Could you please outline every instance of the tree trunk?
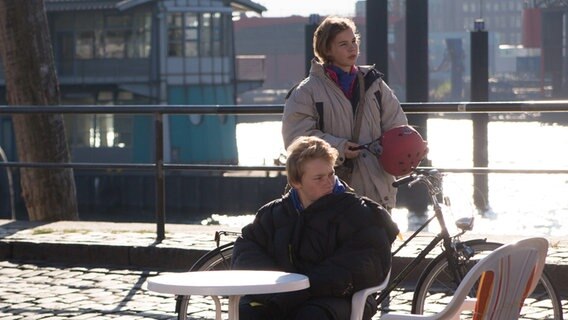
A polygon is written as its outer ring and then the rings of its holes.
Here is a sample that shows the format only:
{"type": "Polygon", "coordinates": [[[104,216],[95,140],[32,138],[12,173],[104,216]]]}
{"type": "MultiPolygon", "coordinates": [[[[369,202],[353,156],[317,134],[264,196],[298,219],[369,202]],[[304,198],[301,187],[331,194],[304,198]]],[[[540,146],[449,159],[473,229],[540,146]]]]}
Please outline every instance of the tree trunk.
{"type": "MultiPolygon", "coordinates": [[[[7,100],[10,105],[56,105],[60,103],[58,82],[56,74],[45,8],[43,0],[0,0],[0,52],[4,66],[7,92],[7,100]]],[[[41,168],[21,168],[21,187],[30,221],[78,220],[78,216],[75,183],[72,169],[66,168],[47,169],[41,168]]],[[[23,162],[49,162],[62,163],[69,162],[70,157],[62,114],[17,114],[12,116],[19,160],[23,162]]]]}

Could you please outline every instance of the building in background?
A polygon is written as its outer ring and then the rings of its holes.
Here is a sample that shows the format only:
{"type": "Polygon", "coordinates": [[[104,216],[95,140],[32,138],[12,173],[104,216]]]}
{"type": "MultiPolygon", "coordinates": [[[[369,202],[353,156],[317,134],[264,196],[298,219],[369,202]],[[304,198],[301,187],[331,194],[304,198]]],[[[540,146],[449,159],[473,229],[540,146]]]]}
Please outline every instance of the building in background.
{"type": "MultiPolygon", "coordinates": [[[[239,92],[260,86],[264,80],[263,56],[235,55],[233,16],[245,12],[260,14],[267,9],[251,0],[45,0],[54,56],[63,105],[234,105],[239,92]]],[[[223,177],[222,172],[196,173],[192,171],[167,172],[168,195],[166,202],[169,221],[194,221],[213,212],[229,211],[233,213],[256,211],[258,204],[271,200],[275,191],[284,189],[285,179],[223,177]],[[246,194],[235,193],[235,190],[247,190],[246,194]]],[[[73,162],[134,163],[154,163],[154,115],[110,114],[65,115],[67,133],[73,162]]],[[[140,221],[152,221],[155,217],[155,178],[151,172],[140,170],[94,170],[74,169],[80,219],[140,221]]],[[[200,164],[238,164],[236,133],[237,117],[233,115],[164,115],[164,160],[169,163],[200,164]]],[[[10,161],[18,161],[10,116],[0,116],[0,146],[5,150],[10,161]]],[[[9,196],[6,176],[3,169],[0,173],[0,217],[8,212],[9,196]]],[[[15,174],[14,193],[18,218],[27,219],[18,181],[19,176],[15,174]]],[[[3,68],[0,61],[0,105],[5,104],[6,89],[3,68]]]]}
{"type": "MultiPolygon", "coordinates": [[[[262,13],[266,8],[248,0],[45,0],[60,88],[62,104],[71,105],[146,105],[150,104],[195,105],[235,104],[239,90],[246,90],[262,84],[264,70],[245,68],[241,73],[239,66],[246,66],[253,59],[256,66],[262,66],[263,57],[235,56],[232,18],[235,13],[246,12],[262,13]]],[[[73,161],[102,162],[153,162],[153,119],[149,116],[113,114],[94,115],[66,115],[66,123],[73,161]]],[[[235,134],[236,116],[169,115],[165,117],[165,160],[174,163],[211,163],[236,164],[238,159],[235,134]]],[[[9,119],[3,119],[0,143],[14,156],[12,137],[3,133],[11,132],[9,119]]],[[[4,75],[0,67],[0,99],[4,99],[5,86],[4,75]]]]}
{"type": "MultiPolygon", "coordinates": [[[[264,63],[265,79],[261,89],[245,93],[239,96],[239,102],[245,104],[253,103],[266,104],[283,104],[285,96],[289,89],[306,77],[305,66],[305,53],[306,39],[305,28],[309,21],[309,17],[298,16],[282,17],[248,17],[243,15],[234,22],[235,28],[235,48],[237,55],[260,55],[265,57],[264,63]]],[[[356,17],[356,23],[363,37],[365,34],[365,20],[356,17]]],[[[365,44],[363,40],[360,61],[366,60],[364,51],[365,44]]]]}
{"type": "MultiPolygon", "coordinates": [[[[469,99],[470,59],[470,34],[477,19],[483,19],[489,35],[490,100],[503,100],[561,98],[568,92],[568,80],[561,75],[568,74],[568,57],[565,53],[568,36],[568,29],[561,22],[567,20],[568,0],[539,0],[523,1],[519,0],[481,1],[457,0],[430,0],[428,8],[429,78],[430,101],[456,101],[469,99]],[[540,19],[542,13],[546,18],[540,19]]],[[[273,92],[285,92],[305,76],[305,28],[310,18],[301,16],[275,18],[253,17],[242,17],[235,22],[236,54],[260,54],[265,56],[266,79],[261,89],[243,95],[241,101],[245,103],[263,102],[282,103],[284,95],[274,95],[273,92]]],[[[405,35],[405,0],[389,0],[389,67],[388,71],[389,83],[401,100],[405,102],[405,57],[407,46],[405,35]]],[[[358,63],[366,64],[366,51],[367,33],[373,33],[366,28],[366,1],[358,1],[355,5],[355,20],[362,36],[361,56],[358,63]]]]}

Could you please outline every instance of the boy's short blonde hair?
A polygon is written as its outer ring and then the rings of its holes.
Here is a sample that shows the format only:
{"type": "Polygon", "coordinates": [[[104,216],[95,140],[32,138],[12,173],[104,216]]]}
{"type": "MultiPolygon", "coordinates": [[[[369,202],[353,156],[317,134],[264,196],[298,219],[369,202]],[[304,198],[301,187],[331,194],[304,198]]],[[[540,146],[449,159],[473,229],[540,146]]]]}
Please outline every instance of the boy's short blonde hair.
{"type": "Polygon", "coordinates": [[[288,182],[290,185],[300,183],[304,173],[303,169],[304,165],[308,160],[318,159],[322,159],[334,165],[338,156],[338,151],[327,142],[319,137],[311,136],[301,136],[295,140],[287,149],[288,155],[286,163],[286,169],[288,182]]]}

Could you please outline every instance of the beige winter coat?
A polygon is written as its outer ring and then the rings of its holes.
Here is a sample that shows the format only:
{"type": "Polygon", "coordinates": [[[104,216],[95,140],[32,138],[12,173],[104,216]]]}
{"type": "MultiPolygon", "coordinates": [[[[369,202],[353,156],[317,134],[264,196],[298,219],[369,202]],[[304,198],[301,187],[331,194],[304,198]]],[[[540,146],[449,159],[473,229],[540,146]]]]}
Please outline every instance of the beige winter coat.
{"type": "MultiPolygon", "coordinates": [[[[338,166],[345,160],[344,147],[347,140],[352,140],[354,123],[354,116],[352,104],[339,87],[325,72],[323,66],[314,60],[308,77],[301,82],[291,93],[285,103],[282,126],[282,134],[286,149],[298,136],[318,136],[325,140],[339,151],[338,166]],[[323,133],[318,127],[319,116],[316,107],[317,102],[323,102],[323,133]]],[[[363,118],[357,143],[364,144],[379,138],[383,132],[394,127],[407,124],[407,119],[396,96],[384,81],[379,77],[375,77],[364,95],[363,118]],[[377,96],[381,97],[380,108],[377,100],[377,96]],[[377,90],[381,93],[376,95],[377,90]]],[[[393,208],[396,203],[396,189],[391,186],[395,178],[384,171],[375,156],[366,150],[362,150],[360,156],[354,160],[354,169],[350,185],[358,194],[366,196],[389,208],[393,208]]],[[[371,72],[372,66],[358,66],[364,76],[371,72]]]]}

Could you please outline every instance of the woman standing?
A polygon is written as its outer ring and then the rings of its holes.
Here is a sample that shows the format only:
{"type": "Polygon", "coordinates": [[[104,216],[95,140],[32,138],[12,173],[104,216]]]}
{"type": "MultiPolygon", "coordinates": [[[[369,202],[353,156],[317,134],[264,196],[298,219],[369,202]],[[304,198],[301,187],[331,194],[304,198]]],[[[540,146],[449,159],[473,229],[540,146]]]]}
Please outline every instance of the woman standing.
{"type": "Polygon", "coordinates": [[[392,128],[407,124],[407,119],[395,94],[382,79],[382,74],[372,66],[357,66],[356,62],[359,55],[359,36],[354,22],[348,18],[328,17],[316,29],[313,39],[315,59],[312,61],[309,76],[290,92],[285,104],[282,127],[283,140],[286,148],[298,137],[307,135],[318,136],[326,141],[339,152],[335,170],[340,178],[346,181],[359,194],[373,199],[389,210],[396,205],[396,188],[391,187],[394,177],[383,170],[375,154],[365,149],[351,150],[359,146],[379,139],[384,132],[392,128]]]}

